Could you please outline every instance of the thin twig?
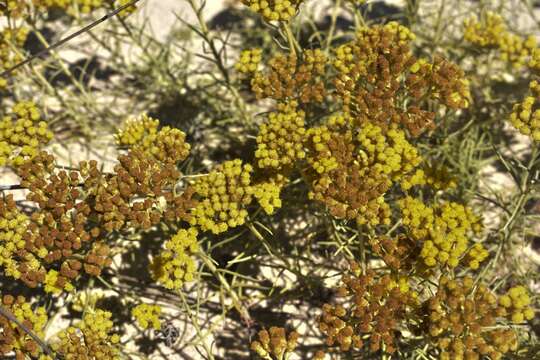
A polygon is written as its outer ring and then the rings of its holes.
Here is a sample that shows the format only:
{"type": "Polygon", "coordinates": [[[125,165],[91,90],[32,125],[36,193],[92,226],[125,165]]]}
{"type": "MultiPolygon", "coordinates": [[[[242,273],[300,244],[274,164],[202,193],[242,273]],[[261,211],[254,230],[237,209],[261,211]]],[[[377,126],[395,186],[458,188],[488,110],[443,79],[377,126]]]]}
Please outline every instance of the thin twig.
{"type": "Polygon", "coordinates": [[[32,331],[16,318],[10,311],[0,304],[0,314],[17,325],[35,341],[39,344],[42,349],[50,356],[54,358],[59,359],[60,358],[56,357],[48,345],[32,331]]]}

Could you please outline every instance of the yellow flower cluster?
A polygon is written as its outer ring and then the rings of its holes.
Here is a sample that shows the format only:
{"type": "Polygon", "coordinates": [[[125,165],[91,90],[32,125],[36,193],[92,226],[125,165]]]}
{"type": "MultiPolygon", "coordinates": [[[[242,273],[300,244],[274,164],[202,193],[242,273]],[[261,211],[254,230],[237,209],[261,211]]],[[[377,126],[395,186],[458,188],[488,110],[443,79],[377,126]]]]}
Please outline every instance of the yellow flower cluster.
{"type": "MultiPolygon", "coordinates": [[[[468,247],[470,233],[480,231],[481,227],[479,218],[473,214],[471,209],[457,203],[451,202],[432,208],[426,205],[421,200],[408,197],[397,201],[402,213],[403,224],[413,238],[419,241],[423,241],[423,246],[420,255],[426,265],[432,267],[438,264],[442,266],[447,265],[451,267],[456,267],[460,259],[465,253],[468,247]]],[[[478,268],[478,263],[486,258],[485,250],[473,247],[473,253],[471,257],[470,265],[478,268]]]]}
{"type": "Polygon", "coordinates": [[[509,62],[516,68],[527,64],[530,60],[537,48],[536,41],[533,35],[525,39],[517,35],[513,34],[508,30],[505,22],[501,16],[492,12],[488,12],[480,22],[474,17],[466,20],[464,24],[464,39],[475,45],[482,47],[491,47],[496,48],[500,51],[502,60],[509,62]]]}
{"type": "Polygon", "coordinates": [[[281,174],[277,174],[268,178],[260,182],[253,185],[253,195],[256,199],[264,211],[269,215],[274,213],[275,209],[281,208],[282,204],[280,196],[281,190],[288,180],[288,178],[281,174]]]}
{"type": "MultiPolygon", "coordinates": [[[[14,351],[17,359],[24,359],[26,354],[36,357],[42,352],[41,348],[26,332],[19,328],[17,324],[6,318],[0,315],[0,356],[7,356],[14,351]]],[[[2,299],[2,306],[4,307],[16,317],[18,321],[34,332],[37,336],[42,338],[44,334],[44,328],[48,320],[46,311],[44,307],[38,307],[33,309],[23,296],[14,297],[10,295],[4,295],[2,299]]]]}
{"type": "Polygon", "coordinates": [[[197,205],[191,212],[193,216],[190,222],[193,225],[197,225],[204,231],[210,231],[215,234],[224,232],[231,228],[244,224],[246,218],[248,214],[245,208],[252,200],[253,188],[251,185],[251,174],[253,170],[251,164],[243,164],[239,158],[221,163],[215,170],[211,171],[208,175],[198,178],[193,185],[196,193],[201,199],[197,205]]]}
{"type": "Polygon", "coordinates": [[[131,315],[136,319],[138,324],[141,328],[146,329],[150,326],[155,330],[159,330],[161,327],[161,322],[159,318],[163,309],[158,305],[154,305],[142,303],[132,309],[131,315]]]}
{"type": "Polygon", "coordinates": [[[464,21],[464,39],[473,44],[482,47],[497,47],[501,40],[501,36],[507,32],[506,24],[501,16],[492,12],[487,12],[479,23],[477,17],[472,17],[464,21]]]}
{"type": "Polygon", "coordinates": [[[434,129],[436,113],[430,109],[424,110],[425,100],[431,98],[451,109],[468,107],[470,95],[469,85],[465,78],[464,73],[458,66],[436,55],[431,63],[424,59],[417,60],[412,51],[411,43],[416,37],[409,29],[395,22],[391,22],[383,26],[379,25],[359,28],[354,40],[340,46],[336,49],[333,64],[336,74],[333,80],[336,89],[335,96],[342,106],[344,112],[350,115],[358,125],[370,123],[380,126],[385,132],[391,123],[405,126],[412,136],[418,136],[427,129],[434,129]]]}
{"type": "Polygon", "coordinates": [[[62,281],[64,284],[62,288],[58,286],[59,275],[58,271],[53,269],[49,269],[45,277],[44,290],[49,293],[58,294],[62,293],[63,290],[70,292],[76,290],[70,281],[62,281]]]}
{"type": "Polygon", "coordinates": [[[268,121],[260,126],[259,133],[256,140],[258,145],[255,155],[259,168],[272,168],[277,169],[291,167],[297,159],[302,159],[306,156],[303,147],[303,143],[306,130],[304,126],[305,112],[293,110],[288,112],[274,112],[270,113],[268,121]]]}
{"type": "Polygon", "coordinates": [[[481,243],[476,243],[472,247],[467,254],[468,264],[469,267],[474,270],[478,269],[481,262],[485,260],[489,255],[489,252],[485,249],[481,243]]]}
{"type": "Polygon", "coordinates": [[[421,163],[422,159],[418,153],[417,149],[406,140],[405,133],[397,128],[394,123],[385,134],[379,126],[368,123],[362,127],[357,137],[360,144],[360,152],[362,160],[372,165],[377,174],[383,174],[387,176],[389,181],[399,181],[404,175],[409,173],[417,167],[421,163]]]}
{"type": "Polygon", "coordinates": [[[262,59],[262,49],[258,48],[251,49],[247,49],[242,51],[240,57],[238,61],[235,65],[235,69],[241,73],[245,74],[252,73],[256,72],[262,59]]]}
{"type": "Polygon", "coordinates": [[[180,231],[164,244],[165,247],[152,263],[152,271],[155,279],[169,289],[180,289],[185,282],[189,282],[193,280],[196,269],[196,263],[191,256],[199,250],[197,239],[198,232],[195,228],[191,228],[178,230],[180,231]]]}
{"type": "Polygon", "coordinates": [[[117,334],[110,334],[114,323],[110,320],[112,315],[110,312],[98,309],[94,312],[90,312],[85,315],[82,321],[61,331],[57,335],[58,339],[51,345],[54,351],[67,360],[85,359],[116,360],[120,360],[120,352],[116,345],[120,339],[117,334]]]}
{"type": "Polygon", "coordinates": [[[456,187],[457,183],[455,177],[451,175],[445,166],[438,166],[434,164],[426,164],[421,168],[417,169],[413,174],[404,178],[400,183],[401,188],[406,191],[417,185],[426,185],[435,190],[448,190],[456,187]]]}
{"type": "Polygon", "coordinates": [[[532,320],[535,315],[533,308],[529,306],[531,301],[528,292],[524,286],[516,286],[509,289],[507,293],[499,298],[499,305],[505,308],[510,318],[514,324],[519,324],[526,320],[532,320]]]}
{"type": "Polygon", "coordinates": [[[188,156],[190,149],[190,145],[185,142],[185,133],[178,129],[166,126],[158,130],[159,126],[159,120],[151,118],[144,114],[140,118],[127,120],[122,129],[119,130],[115,136],[118,145],[126,146],[134,150],[139,150],[146,154],[150,154],[159,161],[166,163],[175,163],[183,160],[188,156]]]}
{"type": "Polygon", "coordinates": [[[534,49],[531,57],[528,64],[527,64],[530,69],[534,71],[538,74],[540,71],[540,51],[537,47],[536,49],[534,49]]]}
{"type": "Polygon", "coordinates": [[[18,268],[18,264],[13,255],[25,247],[25,242],[23,238],[27,226],[29,222],[28,217],[17,208],[12,194],[8,194],[4,199],[0,200],[0,265],[7,276],[19,279],[21,274],[18,268]]]}
{"type": "Polygon", "coordinates": [[[522,102],[515,104],[510,115],[510,123],[521,133],[529,136],[536,141],[540,141],[540,109],[536,109],[540,104],[540,84],[535,80],[529,84],[529,87],[531,94],[525,98],[522,102]]]}
{"type": "Polygon", "coordinates": [[[265,20],[270,21],[287,21],[291,19],[296,13],[298,7],[303,0],[242,0],[242,3],[247,6],[253,11],[259,13],[263,16],[265,20]]]}
{"type": "Polygon", "coordinates": [[[139,118],[131,118],[126,121],[121,129],[115,134],[115,138],[118,145],[130,147],[135,146],[139,146],[146,149],[150,148],[155,141],[157,136],[159,124],[159,120],[152,118],[144,114],[139,118]]]}
{"type": "MultiPolygon", "coordinates": [[[[6,28],[0,31],[0,72],[11,68],[24,59],[24,55],[22,53],[23,46],[28,36],[29,30],[24,27],[14,29],[6,28]],[[21,49],[21,51],[16,51],[13,49],[21,49]]],[[[0,90],[1,90],[7,87],[8,83],[7,79],[0,77],[0,90]]]]}
{"type": "Polygon", "coordinates": [[[399,286],[390,275],[378,275],[372,270],[367,270],[364,274],[357,262],[351,262],[351,271],[343,275],[340,286],[337,290],[338,296],[344,300],[340,304],[332,305],[327,303],[323,305],[323,312],[319,319],[319,328],[326,338],[326,346],[338,346],[341,351],[345,352],[355,349],[361,349],[365,346],[364,339],[369,339],[369,352],[374,353],[380,351],[391,354],[397,350],[395,337],[397,329],[407,317],[410,307],[415,305],[416,301],[410,293],[402,290],[408,290],[403,284],[399,286]]]}
{"type": "Polygon", "coordinates": [[[19,102],[13,107],[12,111],[15,118],[11,116],[5,116],[0,121],[0,166],[18,166],[37,155],[40,146],[49,142],[53,136],[52,132],[48,128],[47,123],[41,120],[40,114],[34,103],[30,102],[19,102]]]}
{"type": "Polygon", "coordinates": [[[268,330],[264,329],[258,332],[258,340],[251,342],[251,349],[257,353],[262,359],[269,360],[278,360],[287,359],[294,350],[296,348],[299,335],[297,332],[293,331],[287,334],[284,328],[278,327],[272,327],[268,330]]]}

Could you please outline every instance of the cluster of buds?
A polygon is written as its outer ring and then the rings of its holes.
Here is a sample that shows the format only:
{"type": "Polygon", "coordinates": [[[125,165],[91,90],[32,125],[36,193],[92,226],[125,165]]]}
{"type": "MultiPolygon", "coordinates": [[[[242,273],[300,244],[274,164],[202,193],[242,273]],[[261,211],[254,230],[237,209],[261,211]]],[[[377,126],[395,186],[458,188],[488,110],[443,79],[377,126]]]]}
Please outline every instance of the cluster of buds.
{"type": "Polygon", "coordinates": [[[30,102],[19,102],[13,107],[12,111],[13,115],[3,117],[0,121],[0,166],[10,165],[16,167],[21,165],[26,161],[37,155],[40,147],[46,144],[52,139],[53,135],[45,121],[42,121],[40,114],[34,103],[30,102]]]}
{"type": "Polygon", "coordinates": [[[112,313],[98,309],[94,312],[90,312],[85,315],[82,321],[59,332],[56,341],[52,343],[52,347],[55,352],[66,359],[75,359],[90,360],[94,359],[113,360],[118,360],[121,358],[119,349],[117,345],[121,338],[116,334],[111,334],[113,323],[111,320],[112,313]]]}
{"type": "Polygon", "coordinates": [[[296,161],[305,157],[305,153],[303,147],[303,142],[306,130],[304,126],[305,113],[299,109],[286,112],[274,112],[270,113],[268,121],[264,123],[260,126],[259,133],[256,140],[258,145],[255,154],[258,167],[279,169],[284,168],[290,168],[296,161]]]}
{"type": "Polygon", "coordinates": [[[258,48],[254,48],[252,49],[247,49],[242,51],[240,57],[238,61],[235,65],[235,69],[241,73],[246,74],[254,73],[258,71],[259,65],[262,59],[262,49],[258,48]]]}
{"type": "Polygon", "coordinates": [[[540,84],[535,80],[530,83],[529,88],[531,94],[525,98],[522,102],[515,104],[510,115],[510,123],[521,133],[529,136],[536,141],[540,141],[540,111],[539,107],[540,101],[540,84]]]}
{"type": "Polygon", "coordinates": [[[200,200],[195,208],[191,211],[192,217],[190,221],[191,225],[197,225],[204,231],[210,231],[215,234],[224,232],[231,228],[244,224],[248,214],[245,207],[251,203],[253,194],[253,188],[251,185],[251,174],[253,170],[251,165],[242,163],[241,159],[235,159],[221,164],[207,175],[197,179],[193,185],[193,187],[200,200]]]}
{"type": "Polygon", "coordinates": [[[323,305],[323,313],[319,320],[319,328],[326,337],[326,346],[339,346],[340,350],[345,352],[354,349],[360,350],[369,343],[369,351],[374,352],[381,350],[389,354],[395,353],[396,348],[395,339],[397,331],[406,318],[410,308],[417,303],[413,295],[403,289],[388,275],[377,276],[371,269],[364,274],[357,263],[351,261],[350,272],[342,277],[342,284],[338,289],[338,295],[345,300],[341,304],[333,305],[327,304],[323,305]],[[363,338],[368,339],[367,343],[363,338]]]}
{"type": "Polygon", "coordinates": [[[302,55],[300,60],[295,53],[291,53],[287,56],[283,54],[278,54],[269,61],[269,68],[267,72],[255,72],[251,81],[252,90],[258,99],[267,98],[271,98],[280,101],[298,101],[299,103],[322,102],[326,93],[325,86],[322,76],[325,74],[326,57],[320,49],[314,50],[306,50],[302,55]]]}
{"type": "MultiPolygon", "coordinates": [[[[17,359],[24,359],[26,355],[30,355],[36,359],[42,351],[41,347],[36,342],[28,333],[11,320],[0,315],[0,356],[7,356],[14,351],[17,359]]],[[[1,305],[5,310],[9,312],[25,327],[41,338],[44,334],[44,330],[47,320],[47,315],[44,307],[40,307],[33,309],[30,304],[23,296],[18,296],[4,295],[1,300],[1,305]]]]}
{"type": "Polygon", "coordinates": [[[534,68],[534,64],[535,60],[531,59],[537,48],[536,41],[533,35],[525,39],[509,31],[503,18],[499,15],[488,11],[480,21],[474,17],[465,20],[464,27],[464,39],[478,47],[499,49],[502,60],[511,64],[517,68],[527,65],[528,62],[534,62],[530,66],[534,68]]]}
{"type": "Polygon", "coordinates": [[[159,330],[161,327],[161,322],[159,318],[161,314],[162,308],[158,305],[154,305],[142,303],[133,308],[131,312],[132,315],[136,320],[138,324],[141,328],[146,329],[151,326],[155,330],[159,330]]]}
{"type": "Polygon", "coordinates": [[[293,331],[287,335],[286,330],[280,327],[272,327],[268,330],[264,329],[258,332],[258,340],[251,342],[251,349],[257,353],[263,360],[287,360],[296,347],[299,335],[297,332],[293,331]]]}
{"type": "Polygon", "coordinates": [[[307,162],[311,165],[312,171],[308,176],[312,179],[309,198],[325,203],[331,214],[338,218],[355,219],[359,224],[376,225],[390,223],[390,210],[383,197],[388,189],[419,165],[421,161],[416,149],[406,140],[404,132],[393,126],[385,134],[379,126],[368,123],[359,128],[355,127],[350,117],[337,115],[329,118],[325,125],[308,129],[306,133],[307,162]]]}
{"type": "MultiPolygon", "coordinates": [[[[434,207],[429,207],[420,200],[408,196],[398,201],[402,214],[404,225],[409,235],[417,241],[423,242],[420,256],[426,266],[433,267],[437,265],[443,266],[456,267],[467,251],[471,234],[480,232],[482,228],[480,220],[470,209],[458,203],[450,202],[434,207]]],[[[470,256],[470,265],[477,268],[480,262],[488,256],[483,249],[473,247],[474,252],[470,256]]]]}
{"type": "Polygon", "coordinates": [[[382,26],[364,27],[357,32],[356,39],[337,48],[333,65],[337,73],[334,81],[336,88],[336,98],[342,102],[343,110],[354,118],[359,124],[374,123],[385,130],[390,123],[403,124],[413,136],[417,136],[426,129],[434,128],[435,112],[421,109],[423,100],[431,98],[451,108],[468,107],[469,89],[462,70],[438,56],[430,63],[423,59],[417,60],[411,51],[410,42],[416,37],[407,28],[394,22],[382,26]],[[407,104],[401,101],[406,98],[408,99],[407,104]]]}
{"type": "Polygon", "coordinates": [[[431,164],[425,161],[424,165],[419,168],[411,175],[403,178],[400,184],[401,188],[405,191],[409,190],[414,186],[418,185],[422,186],[426,185],[435,190],[446,190],[454,188],[457,186],[456,178],[451,174],[446,166],[442,165],[431,164]]]}
{"type": "Polygon", "coordinates": [[[287,21],[291,19],[296,13],[299,6],[303,0],[242,0],[242,3],[250,8],[254,12],[261,14],[265,20],[270,21],[287,21]]]}
{"type": "Polygon", "coordinates": [[[460,280],[453,280],[446,277],[440,277],[437,293],[426,301],[421,309],[424,318],[423,322],[425,329],[440,351],[440,358],[445,360],[454,359],[478,359],[487,355],[491,359],[501,359],[504,354],[517,348],[517,337],[514,331],[510,329],[493,328],[496,323],[496,319],[504,315],[505,311],[503,307],[497,305],[497,298],[484,285],[479,285],[473,290],[474,280],[468,276],[460,280]]]}
{"type": "Polygon", "coordinates": [[[193,280],[196,269],[196,264],[192,256],[197,252],[199,248],[197,240],[198,231],[192,227],[186,230],[182,229],[169,240],[165,242],[164,248],[154,260],[151,266],[153,275],[156,280],[168,289],[180,289],[184,283],[193,280]]]}
{"type": "MultiPolygon", "coordinates": [[[[6,27],[0,31],[0,73],[11,68],[23,60],[23,57],[20,51],[14,51],[14,49],[22,49],[25,42],[28,36],[29,30],[25,27],[15,28],[11,29],[6,27]]],[[[15,1],[14,2],[9,1],[7,10],[11,14],[23,9],[20,5],[20,1],[15,1]]],[[[1,90],[7,87],[8,83],[7,79],[0,77],[0,90],[1,90]]]]}
{"type": "Polygon", "coordinates": [[[526,320],[532,320],[534,317],[534,310],[529,306],[531,301],[528,292],[524,286],[516,286],[509,289],[507,293],[499,298],[499,305],[503,307],[506,311],[507,315],[514,324],[519,324],[526,320]]]}

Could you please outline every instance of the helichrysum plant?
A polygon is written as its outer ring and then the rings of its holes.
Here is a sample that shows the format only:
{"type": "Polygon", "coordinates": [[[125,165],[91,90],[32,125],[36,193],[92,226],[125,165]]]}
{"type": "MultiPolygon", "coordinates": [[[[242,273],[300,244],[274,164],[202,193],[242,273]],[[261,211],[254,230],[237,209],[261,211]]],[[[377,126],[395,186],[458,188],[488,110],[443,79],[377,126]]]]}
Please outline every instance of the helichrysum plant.
{"type": "MultiPolygon", "coordinates": [[[[210,22],[204,0],[184,0],[194,12],[193,22],[161,41],[129,15],[146,5],[142,0],[113,17],[110,12],[131,2],[124,0],[30,0],[0,2],[0,169],[16,180],[0,184],[0,358],[108,360],[143,357],[241,358],[251,355],[265,360],[377,358],[386,359],[534,359],[538,357],[536,271],[531,243],[538,235],[538,218],[540,53],[534,31],[516,26],[506,3],[476,2],[463,12],[459,5],[431,10],[429,2],[410,2],[401,11],[406,22],[374,20],[372,1],[332,1],[318,14],[319,2],[288,0],[239,0],[227,2],[233,21],[223,25],[223,13],[210,22]],[[63,47],[52,47],[61,35],[94,22],[102,24],[71,39],[69,49],[89,53],[89,43],[100,45],[94,59],[82,67],[67,62],[63,47]],[[79,154],[70,139],[84,139],[89,156],[66,163],[54,145],[65,144],[70,156],[79,154]],[[100,145],[115,146],[115,154],[104,160],[100,145]],[[24,65],[19,63],[35,53],[35,41],[44,52],[24,65]],[[501,177],[509,180],[498,190],[488,182],[501,177]]],[[[515,6],[523,17],[531,11],[525,3],[515,6]]]]}

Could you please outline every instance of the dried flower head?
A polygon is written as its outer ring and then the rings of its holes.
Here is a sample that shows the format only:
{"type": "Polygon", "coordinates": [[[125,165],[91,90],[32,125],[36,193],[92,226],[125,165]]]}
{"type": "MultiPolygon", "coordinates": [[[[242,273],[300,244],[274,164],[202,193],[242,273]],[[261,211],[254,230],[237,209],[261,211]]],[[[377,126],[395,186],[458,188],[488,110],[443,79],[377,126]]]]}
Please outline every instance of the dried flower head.
{"type": "MultiPolygon", "coordinates": [[[[42,349],[35,340],[30,337],[27,332],[22,329],[15,323],[8,319],[0,315],[0,356],[7,356],[14,351],[17,359],[24,359],[26,354],[36,358],[42,353],[42,349]]],[[[33,309],[29,302],[22,296],[15,297],[10,295],[3,295],[1,306],[14,315],[17,320],[39,337],[43,337],[44,333],[44,329],[47,322],[47,315],[44,307],[38,307],[33,309]]]]}
{"type": "Polygon", "coordinates": [[[326,346],[339,346],[340,350],[346,352],[352,349],[360,349],[367,345],[370,352],[376,352],[380,350],[392,354],[397,350],[395,340],[398,328],[402,326],[416,300],[404,287],[400,286],[388,275],[379,276],[369,269],[364,275],[357,263],[351,262],[349,273],[344,275],[342,279],[342,284],[338,289],[338,296],[344,300],[337,305],[325,304],[323,308],[323,312],[319,319],[319,328],[326,337],[326,346]]]}
{"type": "Polygon", "coordinates": [[[325,73],[327,58],[319,48],[315,50],[305,50],[300,59],[294,52],[286,55],[280,53],[276,55],[268,62],[269,68],[266,72],[255,72],[251,81],[252,90],[258,99],[267,98],[271,98],[280,101],[296,101],[300,103],[322,102],[326,93],[325,86],[322,77],[325,73]]]}
{"type": "Polygon", "coordinates": [[[258,332],[258,340],[251,342],[251,349],[257,353],[262,359],[269,360],[278,360],[287,359],[290,354],[296,348],[299,335],[297,332],[293,331],[287,335],[286,330],[280,327],[272,327],[268,330],[264,329],[258,332]]]}

